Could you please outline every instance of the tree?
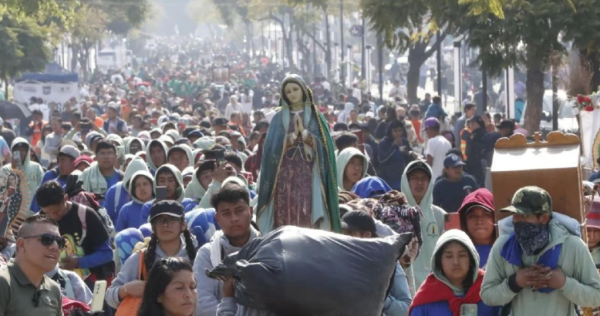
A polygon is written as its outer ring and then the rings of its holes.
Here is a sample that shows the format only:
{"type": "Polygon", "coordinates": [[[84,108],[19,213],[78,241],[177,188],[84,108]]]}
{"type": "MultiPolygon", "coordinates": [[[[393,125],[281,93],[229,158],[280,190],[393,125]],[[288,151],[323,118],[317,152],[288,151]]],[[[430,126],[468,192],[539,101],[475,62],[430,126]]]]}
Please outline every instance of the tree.
{"type": "Polygon", "coordinates": [[[33,18],[27,18],[15,19],[5,14],[0,21],[0,54],[0,79],[5,80],[19,76],[22,72],[29,71],[38,71],[44,68],[45,64],[51,58],[51,53],[46,44],[47,35],[42,27],[39,26],[33,18]]]}
{"type": "Polygon", "coordinates": [[[383,37],[384,44],[391,49],[395,49],[402,53],[408,50],[409,69],[407,75],[407,90],[409,102],[414,103],[418,102],[417,92],[419,80],[420,69],[427,59],[431,57],[441,44],[443,40],[450,31],[449,26],[442,24],[442,29],[431,19],[432,11],[437,9],[436,5],[427,0],[362,0],[363,13],[368,19],[374,30],[383,37]],[[433,36],[436,32],[440,31],[441,37],[433,36]]]}
{"type": "Polygon", "coordinates": [[[106,29],[108,20],[107,15],[101,9],[86,4],[79,8],[77,16],[75,17],[73,30],[71,33],[71,47],[73,51],[73,63],[72,68],[75,69],[77,61],[80,64],[84,79],[87,81],[89,71],[88,66],[90,55],[90,51],[93,46],[101,40],[106,29]]]}
{"type": "Polygon", "coordinates": [[[508,66],[525,67],[527,76],[526,87],[528,104],[524,127],[531,133],[539,130],[543,106],[544,84],[544,73],[551,65],[551,58],[567,52],[563,40],[577,39],[580,44],[588,31],[599,27],[596,18],[582,19],[581,14],[591,6],[598,5],[597,0],[583,0],[575,2],[568,0],[505,0],[503,7],[503,19],[497,15],[473,13],[473,3],[461,5],[451,0],[443,0],[441,6],[443,10],[436,18],[443,23],[450,23],[455,29],[457,34],[466,34],[469,45],[479,49],[479,55],[476,62],[491,75],[497,75],[508,66]]]}

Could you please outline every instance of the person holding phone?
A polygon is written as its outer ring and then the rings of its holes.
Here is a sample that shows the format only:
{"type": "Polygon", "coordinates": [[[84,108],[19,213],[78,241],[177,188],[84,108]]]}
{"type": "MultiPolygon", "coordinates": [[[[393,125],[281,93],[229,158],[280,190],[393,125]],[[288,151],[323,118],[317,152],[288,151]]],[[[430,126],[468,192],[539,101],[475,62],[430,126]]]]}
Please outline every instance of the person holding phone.
{"type": "MultiPolygon", "coordinates": [[[[158,199],[163,193],[159,194],[158,187],[165,187],[164,200],[171,200],[176,201],[182,204],[186,213],[190,211],[198,205],[191,199],[185,197],[182,174],[176,166],[169,164],[165,164],[158,169],[154,178],[155,195],[158,199]]],[[[155,200],[147,201],[142,208],[142,219],[149,219],[150,210],[155,200]]]]}
{"type": "Polygon", "coordinates": [[[233,166],[223,158],[217,155],[216,160],[216,167],[212,173],[212,180],[209,186],[201,200],[199,206],[203,208],[210,208],[211,204],[210,202],[211,198],[221,187],[224,181],[228,178],[236,175],[236,172],[233,166]]]}
{"type": "Polygon", "coordinates": [[[0,177],[5,181],[0,181],[7,184],[7,180],[13,169],[17,169],[24,174],[25,178],[21,181],[26,181],[28,186],[29,192],[28,198],[22,200],[21,204],[30,206],[32,202],[32,198],[35,192],[41,183],[44,173],[42,166],[36,162],[30,161],[30,154],[31,148],[28,142],[24,138],[18,137],[13,142],[11,149],[11,151],[14,157],[11,162],[4,165],[0,170],[0,177]]]}
{"type": "Polygon", "coordinates": [[[432,260],[432,272],[421,286],[415,295],[408,313],[409,316],[494,316],[499,315],[501,306],[488,306],[481,300],[480,292],[485,272],[479,268],[479,256],[472,241],[467,234],[459,230],[448,230],[438,240],[435,247],[432,260]]]}
{"type": "Polygon", "coordinates": [[[193,264],[196,256],[196,250],[190,233],[185,222],[185,211],[183,205],[177,201],[169,200],[157,201],[151,208],[149,220],[153,231],[148,248],[133,254],[126,260],[116,278],[107,291],[106,296],[106,302],[112,307],[117,309],[124,298],[128,296],[141,297],[145,291],[146,277],[142,274],[142,280],[138,279],[139,271],[140,256],[143,256],[143,262],[149,274],[152,274],[155,262],[165,258],[177,257],[185,259],[193,264]]]}

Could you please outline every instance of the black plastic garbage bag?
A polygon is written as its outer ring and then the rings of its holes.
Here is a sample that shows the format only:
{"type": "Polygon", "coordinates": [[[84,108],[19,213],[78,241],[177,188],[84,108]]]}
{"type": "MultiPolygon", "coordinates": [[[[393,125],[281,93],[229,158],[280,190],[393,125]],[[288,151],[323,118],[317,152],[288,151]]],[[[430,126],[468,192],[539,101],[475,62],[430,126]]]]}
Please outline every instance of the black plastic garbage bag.
{"type": "Polygon", "coordinates": [[[286,316],[380,316],[398,258],[404,253],[406,246],[414,236],[410,233],[380,238],[360,239],[323,231],[286,226],[250,242],[238,252],[226,257],[221,264],[211,271],[206,271],[208,276],[214,278],[223,278],[233,276],[236,280],[236,297],[238,304],[286,316]]]}

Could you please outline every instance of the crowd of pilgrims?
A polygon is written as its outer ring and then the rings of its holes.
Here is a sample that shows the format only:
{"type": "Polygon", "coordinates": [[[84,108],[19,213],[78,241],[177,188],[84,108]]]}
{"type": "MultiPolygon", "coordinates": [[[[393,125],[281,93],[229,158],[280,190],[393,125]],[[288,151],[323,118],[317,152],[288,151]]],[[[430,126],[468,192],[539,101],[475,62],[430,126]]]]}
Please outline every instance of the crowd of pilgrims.
{"type": "MultiPolygon", "coordinates": [[[[485,166],[489,161],[489,141],[513,134],[515,125],[477,116],[473,105],[466,105],[463,115],[450,121],[436,96],[425,105],[374,105],[370,95],[355,86],[333,99],[324,77],[307,84],[300,76],[290,75],[273,84],[279,70],[263,65],[236,78],[240,84],[206,84],[203,65],[188,61],[187,68],[166,69],[148,64],[122,70],[88,84],[82,102],[70,101],[59,110],[41,100],[32,100],[33,117],[25,137],[5,141],[9,147],[0,175],[8,188],[16,187],[3,200],[2,228],[6,231],[7,206],[17,198],[35,214],[24,220],[12,238],[0,237],[0,315],[58,315],[89,311],[95,281],[107,280],[103,315],[126,315],[135,304],[138,315],[224,316],[229,315],[275,315],[269,311],[247,308],[236,303],[234,280],[211,280],[205,273],[251,241],[286,224],[326,230],[358,238],[379,238],[405,231],[407,209],[417,210],[422,241],[416,260],[399,257],[382,313],[387,316],[454,315],[575,315],[600,305],[600,276],[595,266],[600,262],[600,197],[586,197],[591,201],[587,217],[587,244],[582,240],[578,222],[553,212],[552,199],[544,189],[527,186],[515,193],[510,205],[494,205],[492,192],[485,188],[485,166]],[[445,216],[456,212],[461,220],[456,229],[446,229],[445,216]],[[507,212],[509,218],[497,223],[497,212],[507,212]],[[124,80],[113,84],[109,78],[116,75],[124,80]],[[266,69],[274,74],[264,81],[266,69]]],[[[179,63],[186,63],[185,53],[179,63]]]]}

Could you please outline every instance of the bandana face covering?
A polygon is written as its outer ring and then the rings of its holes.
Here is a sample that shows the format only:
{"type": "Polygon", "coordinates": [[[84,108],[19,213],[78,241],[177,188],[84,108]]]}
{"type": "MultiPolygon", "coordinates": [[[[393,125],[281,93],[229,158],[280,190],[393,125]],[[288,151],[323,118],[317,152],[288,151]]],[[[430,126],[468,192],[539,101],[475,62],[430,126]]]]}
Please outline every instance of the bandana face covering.
{"type": "Polygon", "coordinates": [[[547,245],[549,241],[549,226],[546,224],[541,224],[522,222],[514,223],[514,231],[516,238],[522,249],[527,255],[535,255],[547,245]]]}

